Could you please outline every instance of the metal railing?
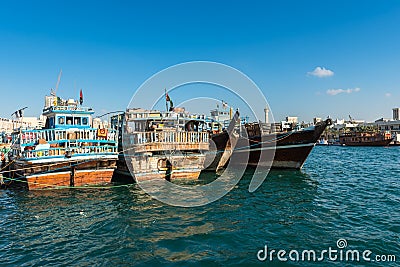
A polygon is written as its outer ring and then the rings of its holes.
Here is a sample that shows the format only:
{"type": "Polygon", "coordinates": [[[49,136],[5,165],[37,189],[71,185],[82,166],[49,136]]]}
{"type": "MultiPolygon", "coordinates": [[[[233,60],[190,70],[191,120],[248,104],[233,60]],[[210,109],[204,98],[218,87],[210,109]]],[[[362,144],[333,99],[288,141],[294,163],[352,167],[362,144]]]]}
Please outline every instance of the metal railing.
{"type": "Polygon", "coordinates": [[[28,144],[35,143],[39,141],[39,139],[43,139],[47,142],[69,140],[96,140],[117,141],[117,134],[116,130],[108,129],[104,137],[99,135],[99,129],[78,129],[72,130],[64,129],[56,129],[34,130],[25,130],[20,134],[18,134],[21,140],[21,144],[28,144]]]}
{"type": "Polygon", "coordinates": [[[209,143],[209,134],[206,132],[184,132],[164,131],[162,132],[135,132],[127,134],[127,139],[123,141],[130,143],[128,144],[136,145],[154,143],[172,143],[176,144],[179,143],[188,144],[209,143]]]}
{"type": "Polygon", "coordinates": [[[64,157],[68,151],[72,156],[77,155],[85,155],[108,154],[113,154],[117,155],[118,151],[116,146],[82,146],[84,147],[64,148],[54,148],[35,150],[27,150],[22,152],[22,158],[29,159],[35,158],[52,157],[64,157]]]}

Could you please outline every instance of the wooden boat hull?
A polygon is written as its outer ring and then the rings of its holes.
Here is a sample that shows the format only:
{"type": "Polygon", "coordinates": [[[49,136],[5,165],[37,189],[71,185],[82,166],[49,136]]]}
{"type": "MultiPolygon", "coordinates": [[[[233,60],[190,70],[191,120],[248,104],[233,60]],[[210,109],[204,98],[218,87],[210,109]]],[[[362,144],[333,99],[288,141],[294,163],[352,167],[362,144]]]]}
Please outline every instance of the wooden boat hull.
{"type": "Polygon", "coordinates": [[[204,171],[217,171],[225,166],[229,160],[234,150],[238,140],[238,135],[234,133],[231,134],[231,138],[227,132],[223,132],[218,134],[212,135],[210,139],[210,150],[207,152],[204,167],[204,171]]]}
{"type": "MultiPolygon", "coordinates": [[[[323,132],[327,126],[331,124],[331,120],[329,119],[317,125],[312,129],[307,129],[285,133],[280,133],[264,135],[262,137],[259,135],[253,135],[249,131],[249,136],[239,138],[234,154],[237,153],[249,153],[249,157],[248,162],[241,163],[249,167],[255,167],[259,166],[268,168],[270,167],[276,169],[301,169],[308,156],[323,132]],[[274,155],[270,154],[275,150],[274,155]],[[266,151],[266,153],[261,153],[261,151],[266,151]]],[[[240,162],[235,162],[235,164],[240,164],[240,162]]]]}
{"type": "Polygon", "coordinates": [[[116,159],[96,159],[94,160],[90,160],[74,161],[72,160],[53,163],[47,162],[36,163],[31,164],[24,161],[17,161],[12,165],[10,175],[3,179],[8,183],[10,187],[24,187],[30,190],[55,188],[59,188],[83,186],[97,185],[111,183],[113,173],[116,167],[116,159]]]}
{"type": "Polygon", "coordinates": [[[340,134],[339,139],[341,145],[350,146],[389,146],[389,144],[395,139],[388,134],[379,133],[373,132],[352,132],[348,133],[340,134]]]}
{"type": "MultiPolygon", "coordinates": [[[[25,177],[29,191],[30,190],[71,187],[71,172],[60,172],[52,174],[41,174],[25,177]]],[[[75,187],[87,186],[96,185],[109,184],[113,175],[114,169],[106,169],[102,170],[90,170],[76,171],[74,177],[74,183],[72,186],[75,187]]]]}
{"type": "Polygon", "coordinates": [[[236,111],[227,129],[220,133],[215,134],[211,135],[210,140],[209,150],[207,154],[204,166],[204,171],[217,171],[225,167],[229,161],[237,144],[239,138],[238,134],[234,132],[235,126],[239,119],[239,111],[236,111]]]}
{"type": "Polygon", "coordinates": [[[274,169],[301,169],[308,156],[312,150],[314,143],[306,143],[308,144],[290,145],[281,145],[276,147],[274,158],[271,164],[271,158],[268,154],[264,158],[260,158],[261,151],[251,150],[249,156],[249,160],[247,166],[251,167],[255,167],[259,166],[264,167],[270,167],[274,169]]]}
{"type": "MultiPolygon", "coordinates": [[[[197,180],[201,172],[201,170],[188,170],[180,171],[176,170],[176,171],[172,170],[171,175],[171,180],[197,180]]],[[[157,172],[137,173],[134,176],[135,181],[158,180],[165,180],[166,175],[167,175],[166,171],[155,171],[157,172]]]]}
{"type": "Polygon", "coordinates": [[[135,182],[139,181],[159,179],[173,180],[186,179],[198,179],[199,176],[203,168],[205,160],[205,154],[195,153],[196,154],[180,155],[168,155],[163,154],[157,155],[150,155],[142,154],[131,156],[122,156],[118,159],[116,174],[131,177],[135,182]],[[131,167],[127,167],[129,163],[131,167]],[[168,159],[169,164],[166,163],[168,159]]]}

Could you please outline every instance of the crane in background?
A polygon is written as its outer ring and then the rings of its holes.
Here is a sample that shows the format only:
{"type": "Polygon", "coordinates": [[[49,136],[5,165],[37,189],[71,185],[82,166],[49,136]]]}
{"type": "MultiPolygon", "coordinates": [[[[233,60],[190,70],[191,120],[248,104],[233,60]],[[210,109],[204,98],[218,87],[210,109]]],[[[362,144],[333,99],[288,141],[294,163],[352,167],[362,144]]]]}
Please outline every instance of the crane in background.
{"type": "Polygon", "coordinates": [[[51,89],[51,95],[54,96],[54,103],[53,103],[55,107],[57,104],[57,98],[58,100],[56,93],[57,95],[57,91],[60,83],[62,73],[62,69],[60,69],[60,73],[59,73],[55,89],[53,89],[55,90],[51,89]]]}

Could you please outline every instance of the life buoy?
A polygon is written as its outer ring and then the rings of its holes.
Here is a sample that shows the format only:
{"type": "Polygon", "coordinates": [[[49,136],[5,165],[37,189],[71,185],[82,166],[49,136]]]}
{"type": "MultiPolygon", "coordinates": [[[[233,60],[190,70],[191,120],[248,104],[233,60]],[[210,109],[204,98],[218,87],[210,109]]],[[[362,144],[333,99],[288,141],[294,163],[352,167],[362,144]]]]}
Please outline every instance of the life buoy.
{"type": "Polygon", "coordinates": [[[107,137],[107,133],[108,133],[107,129],[103,128],[100,129],[99,128],[97,133],[98,137],[107,137]]]}

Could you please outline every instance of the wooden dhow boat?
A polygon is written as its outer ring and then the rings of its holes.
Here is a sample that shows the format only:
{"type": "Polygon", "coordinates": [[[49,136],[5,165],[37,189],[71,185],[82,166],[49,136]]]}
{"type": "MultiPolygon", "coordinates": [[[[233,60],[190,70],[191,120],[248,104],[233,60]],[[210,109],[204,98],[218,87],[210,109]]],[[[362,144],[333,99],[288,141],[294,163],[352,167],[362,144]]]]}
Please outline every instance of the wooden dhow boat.
{"type": "Polygon", "coordinates": [[[235,164],[245,164],[249,167],[263,166],[278,169],[301,169],[308,156],[319,139],[326,127],[332,124],[331,118],[307,128],[285,132],[271,133],[264,131],[263,130],[259,123],[252,123],[244,125],[246,135],[241,135],[238,140],[233,154],[238,153],[248,153],[248,162],[235,162],[235,164]]]}
{"type": "Polygon", "coordinates": [[[173,180],[178,179],[197,179],[203,169],[206,155],[205,154],[209,149],[209,135],[205,128],[205,123],[204,116],[195,115],[191,115],[182,108],[175,108],[168,112],[164,112],[156,110],[147,110],[139,108],[134,108],[112,118],[112,124],[114,128],[119,130],[119,150],[120,152],[117,164],[116,174],[131,177],[136,181],[159,179],[173,180]]]}
{"type": "Polygon", "coordinates": [[[344,133],[339,135],[339,141],[341,145],[350,146],[387,146],[393,141],[393,137],[391,136],[390,132],[383,133],[379,132],[367,131],[353,131],[355,132],[344,133]]]}
{"type": "Polygon", "coordinates": [[[92,127],[94,111],[90,108],[81,106],[83,99],[81,94],[80,104],[72,99],[65,101],[55,95],[47,96],[43,115],[46,119],[45,126],[40,129],[16,129],[12,135],[12,144],[9,156],[10,164],[3,180],[9,186],[22,186],[30,189],[58,188],[95,185],[110,183],[116,164],[118,156],[116,130],[92,127]]]}

